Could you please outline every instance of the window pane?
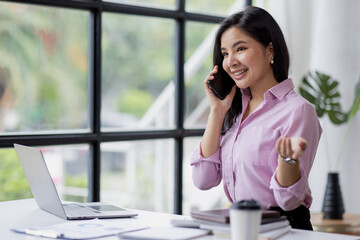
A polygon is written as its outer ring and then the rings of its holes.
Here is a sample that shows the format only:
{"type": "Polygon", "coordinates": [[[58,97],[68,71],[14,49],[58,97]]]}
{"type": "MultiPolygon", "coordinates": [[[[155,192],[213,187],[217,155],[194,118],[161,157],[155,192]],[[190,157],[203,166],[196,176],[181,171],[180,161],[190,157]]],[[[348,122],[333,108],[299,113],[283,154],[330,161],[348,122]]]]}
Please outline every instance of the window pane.
{"type": "Polygon", "coordinates": [[[209,24],[194,22],[188,22],[186,25],[186,43],[185,62],[186,60],[185,69],[185,79],[186,95],[185,97],[186,101],[185,122],[184,126],[188,128],[200,128],[205,127],[209,110],[209,105],[206,99],[203,82],[211,69],[212,69],[212,57],[213,41],[216,28],[216,24],[209,24]]]}
{"type": "Polygon", "coordinates": [[[223,188],[222,181],[218,186],[206,191],[200,190],[194,186],[192,179],[192,168],[190,165],[190,159],[192,154],[195,149],[199,144],[201,139],[200,137],[189,137],[184,140],[184,149],[183,172],[183,215],[189,215],[192,210],[204,210],[220,208],[226,208],[230,206],[230,203],[225,194],[223,188]]]}
{"type": "Polygon", "coordinates": [[[0,34],[0,107],[1,114],[0,123],[0,132],[6,133],[36,131],[89,129],[88,92],[88,29],[89,13],[81,11],[10,3],[0,3],[0,17],[1,21],[0,34]]]}
{"type": "MultiPolygon", "coordinates": [[[[39,147],[43,155],[48,168],[61,200],[82,202],[86,202],[88,199],[88,167],[90,158],[89,153],[89,146],[85,145],[67,145],[63,146],[39,147]]],[[[0,201],[29,198],[31,198],[32,194],[22,167],[17,155],[14,149],[0,149],[0,201]]]]}
{"type": "Polygon", "coordinates": [[[112,143],[103,143],[101,146],[101,193],[101,201],[112,203],[123,207],[172,213],[174,208],[173,206],[174,182],[174,140],[156,140],[132,141],[112,143]]]}
{"type": "Polygon", "coordinates": [[[185,9],[189,12],[195,12],[205,14],[210,14],[215,15],[224,16],[228,15],[229,10],[232,6],[236,4],[236,7],[240,6],[244,6],[244,0],[225,0],[227,1],[221,0],[186,0],[185,9]]]}
{"type": "Polygon", "coordinates": [[[18,157],[14,148],[9,149],[9,148],[0,149],[0,201],[6,201],[19,199],[32,198],[33,196],[31,192],[30,188],[20,162],[19,163],[18,157]]]}
{"type": "Polygon", "coordinates": [[[102,56],[102,75],[103,79],[102,92],[102,113],[101,117],[103,130],[126,129],[172,128],[174,123],[174,38],[175,22],[171,20],[155,18],[115,14],[108,13],[103,15],[102,56]]]}
{"type": "Polygon", "coordinates": [[[177,0],[104,0],[104,1],[116,3],[120,3],[132,5],[136,5],[148,7],[159,8],[171,9],[175,9],[175,1],[177,0]]]}
{"type": "Polygon", "coordinates": [[[41,147],[42,152],[51,176],[55,185],[61,200],[81,202],[88,202],[88,177],[90,157],[90,147],[87,145],[65,145],[61,146],[41,147]]]}

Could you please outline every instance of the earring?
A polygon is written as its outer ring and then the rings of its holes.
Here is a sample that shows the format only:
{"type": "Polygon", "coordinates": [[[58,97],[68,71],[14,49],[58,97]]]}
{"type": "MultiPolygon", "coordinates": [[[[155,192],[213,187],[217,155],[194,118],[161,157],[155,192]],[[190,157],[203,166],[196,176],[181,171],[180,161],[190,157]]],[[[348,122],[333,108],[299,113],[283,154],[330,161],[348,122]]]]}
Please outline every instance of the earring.
{"type": "Polygon", "coordinates": [[[272,56],[271,61],[271,62],[269,63],[274,64],[274,58],[272,56]]]}

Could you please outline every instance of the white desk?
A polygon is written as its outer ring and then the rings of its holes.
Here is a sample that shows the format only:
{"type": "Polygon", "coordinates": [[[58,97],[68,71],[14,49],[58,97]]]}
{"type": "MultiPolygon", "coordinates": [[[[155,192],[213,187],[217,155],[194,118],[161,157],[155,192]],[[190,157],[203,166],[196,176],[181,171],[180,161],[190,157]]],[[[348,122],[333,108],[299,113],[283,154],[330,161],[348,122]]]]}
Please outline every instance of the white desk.
{"type": "MultiPolygon", "coordinates": [[[[14,233],[9,229],[22,227],[45,226],[65,222],[65,220],[48,213],[38,208],[34,200],[32,199],[27,199],[25,200],[20,200],[4,202],[0,202],[0,214],[1,218],[0,223],[0,238],[8,240],[20,240],[18,239],[34,240],[39,238],[28,236],[21,234],[14,233]]],[[[180,219],[184,219],[189,217],[178,215],[160,213],[145,211],[137,211],[139,216],[134,218],[118,219],[111,219],[106,221],[112,221],[121,224],[127,221],[127,222],[138,223],[139,225],[152,226],[170,226],[170,220],[175,218],[180,219]]],[[[360,237],[345,235],[308,231],[298,230],[291,230],[291,232],[278,239],[281,240],[329,240],[353,240],[360,239],[360,237]]],[[[216,240],[214,236],[209,235],[204,237],[198,238],[200,240],[216,240]]],[[[108,240],[119,240],[114,235],[113,237],[101,238],[101,240],[105,239],[108,240]]]]}

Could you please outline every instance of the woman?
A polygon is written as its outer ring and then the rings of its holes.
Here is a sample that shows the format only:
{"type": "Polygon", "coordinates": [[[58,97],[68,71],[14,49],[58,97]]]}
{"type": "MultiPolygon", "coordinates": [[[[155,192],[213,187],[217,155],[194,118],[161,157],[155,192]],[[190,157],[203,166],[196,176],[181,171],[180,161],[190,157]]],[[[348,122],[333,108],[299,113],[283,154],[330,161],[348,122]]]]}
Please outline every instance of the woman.
{"type": "Polygon", "coordinates": [[[193,182],[199,189],[206,190],[216,186],[223,180],[225,194],[231,202],[247,199],[256,199],[266,208],[275,209],[287,216],[293,228],[312,230],[309,211],[312,200],[311,193],[308,182],[308,176],[313,163],[322,130],[313,106],[295,92],[292,80],[288,78],[289,62],[289,56],[286,44],[280,28],[270,14],[261,8],[251,7],[229,17],[223,21],[216,35],[213,56],[214,68],[203,83],[210,106],[210,111],[205,131],[200,144],[193,154],[191,161],[193,168],[193,182]],[[216,77],[220,77],[222,82],[229,78],[236,83],[223,101],[217,98],[208,86],[208,81],[212,81],[216,77]]]}

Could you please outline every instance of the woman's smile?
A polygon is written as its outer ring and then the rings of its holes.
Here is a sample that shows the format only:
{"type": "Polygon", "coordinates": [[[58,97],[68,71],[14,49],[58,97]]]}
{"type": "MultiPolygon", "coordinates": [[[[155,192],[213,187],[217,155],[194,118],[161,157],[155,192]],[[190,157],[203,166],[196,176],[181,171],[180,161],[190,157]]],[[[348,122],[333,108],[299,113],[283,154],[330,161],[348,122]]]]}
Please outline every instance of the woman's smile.
{"type": "Polygon", "coordinates": [[[248,69],[243,69],[241,70],[237,70],[232,72],[233,78],[233,79],[237,80],[241,80],[246,74],[246,71],[247,73],[248,69]]]}

